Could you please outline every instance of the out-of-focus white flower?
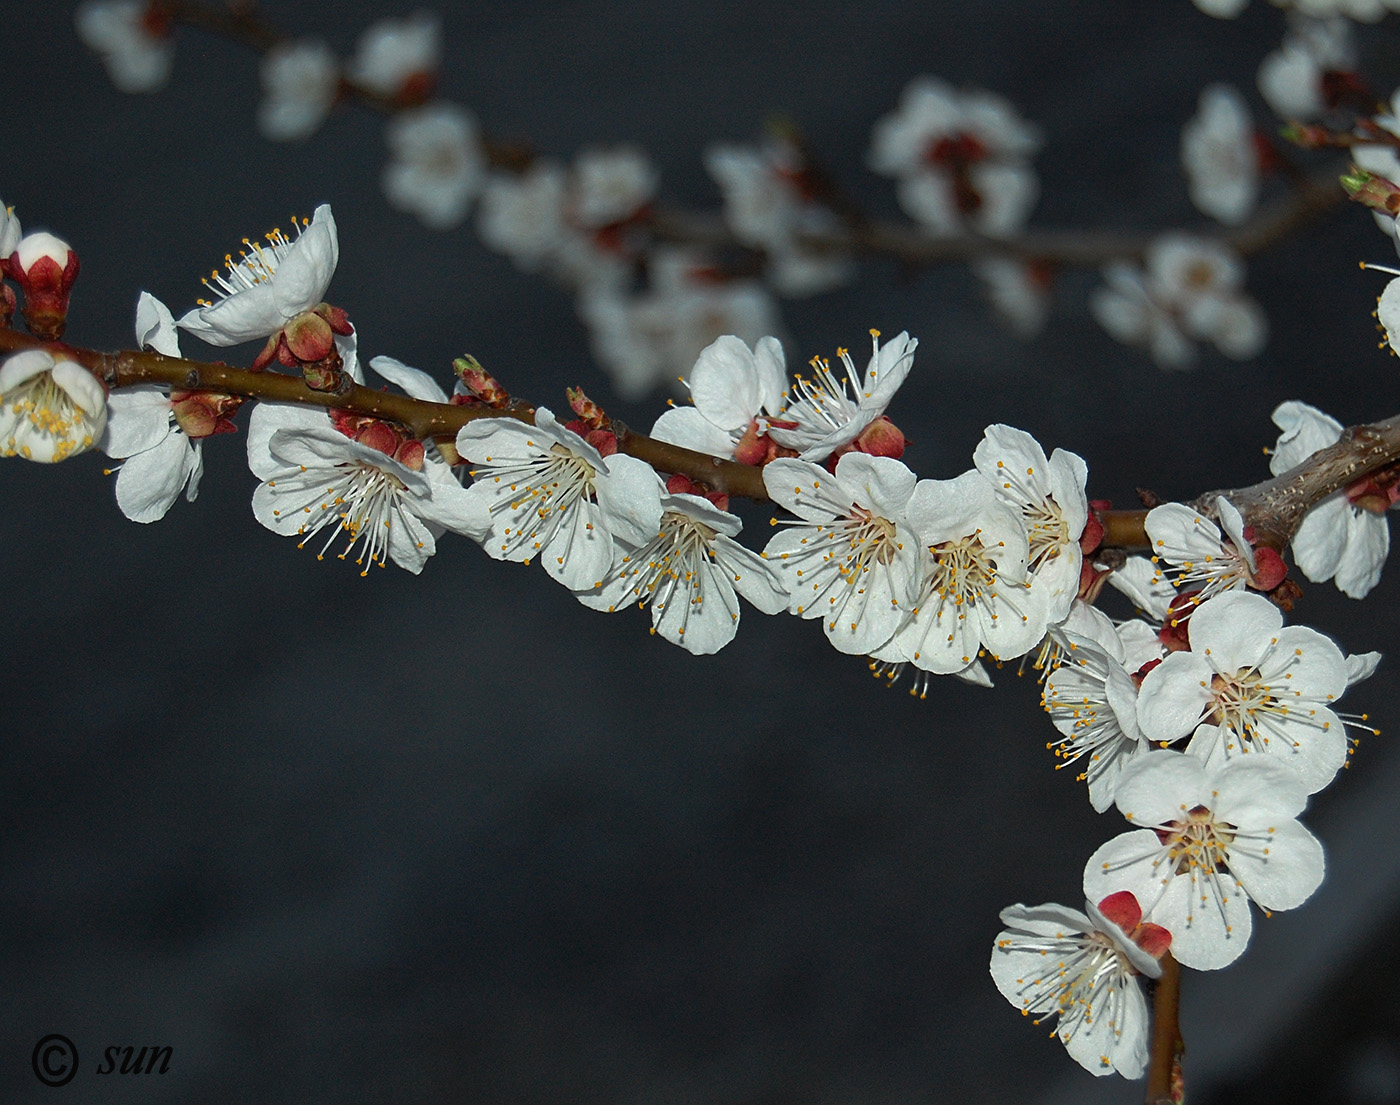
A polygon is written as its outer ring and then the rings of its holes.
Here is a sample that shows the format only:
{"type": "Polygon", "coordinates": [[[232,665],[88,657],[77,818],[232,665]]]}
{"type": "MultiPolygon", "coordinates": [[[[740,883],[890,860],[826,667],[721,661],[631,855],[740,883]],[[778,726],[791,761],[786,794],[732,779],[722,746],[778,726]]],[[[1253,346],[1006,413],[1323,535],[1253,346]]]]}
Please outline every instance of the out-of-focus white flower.
{"type": "Polygon", "coordinates": [[[1400,4],[1395,0],[1272,0],[1278,7],[1290,7],[1301,15],[1317,18],[1322,18],[1338,16],[1364,22],[1376,22],[1389,11],[1400,11],[1400,4]]]}
{"type": "Polygon", "coordinates": [[[457,433],[456,451],[474,464],[468,495],[491,525],[482,547],[495,559],[529,563],[537,556],[550,576],[577,593],[601,587],[617,560],[616,544],[632,549],[642,546],[661,529],[661,484],[655,472],[644,462],[617,452],[606,458],[580,436],[557,422],[548,408],[536,408],[534,427],[509,418],[483,418],[469,423],[457,433]]]}
{"type": "Polygon", "coordinates": [[[20,220],[15,216],[13,206],[7,207],[0,203],[0,261],[7,259],[15,252],[23,236],[20,220]]]}
{"type": "Polygon", "coordinates": [[[906,212],[939,235],[969,230],[1002,238],[1019,233],[1038,196],[1038,180],[1028,162],[1042,142],[1037,128],[1021,119],[1009,102],[989,92],[957,91],[940,79],[918,76],[905,87],[898,111],[877,121],[867,162],[874,171],[898,178],[898,198],[906,212]]]}
{"type": "Polygon", "coordinates": [[[1230,226],[1242,224],[1254,210],[1259,193],[1259,160],[1254,140],[1254,123],[1248,108],[1239,92],[1229,85],[1213,84],[1201,92],[1198,113],[1184,126],[1181,137],[1181,155],[1192,201],[1202,212],[1230,226]]]}
{"type": "Polygon", "coordinates": [[[1286,120],[1307,121],[1321,117],[1330,107],[1324,89],[1324,80],[1329,73],[1351,72],[1357,64],[1350,23],[1344,18],[1314,19],[1299,17],[1290,21],[1290,29],[1280,49],[1267,55],[1261,63],[1256,78],[1259,92],[1277,115],[1286,120]]]}
{"type": "Polygon", "coordinates": [[[1345,659],[1334,643],[1306,626],[1283,626],[1280,610],[1262,596],[1232,591],[1201,603],[1191,615],[1188,632],[1190,651],[1174,651],[1144,677],[1138,699],[1138,721],[1144,735],[1153,742],[1171,742],[1191,736],[1187,751],[1212,768],[1238,758],[1268,758],[1283,765],[1311,794],[1327,785],[1346,760],[1350,743],[1334,705],[1348,687],[1345,659]]]}
{"type": "Polygon", "coordinates": [[[443,230],[461,224],[482,184],[485,168],[476,119],[469,111],[455,104],[439,103],[398,113],[386,125],[386,136],[393,158],[383,171],[382,184],[387,197],[394,206],[417,215],[428,228],[443,230]]]}
{"type": "Polygon", "coordinates": [[[263,59],[260,74],[265,96],[258,109],[258,127],[267,138],[279,141],[301,140],[309,137],[324,121],[336,99],[340,84],[339,64],[333,52],[323,40],[282,41],[274,45],[263,59]]]}
{"type": "Polygon", "coordinates": [[[277,229],[265,236],[265,244],[245,241],[251,252],[244,252],[238,261],[227,260],[227,277],[215,271],[205,285],[221,298],[215,304],[206,301],[180,318],[176,325],[213,346],[229,346],[268,338],[288,322],[322,302],[338,261],[338,241],[335,223],[329,205],[318,206],[311,221],[296,224],[297,235],[290,238],[277,229]]]}
{"type": "MultiPolygon", "coordinates": [[[[1290,544],[1295,563],[1309,580],[1321,583],[1333,578],[1340,590],[1351,598],[1363,598],[1378,582],[1390,546],[1386,512],[1397,497],[1397,484],[1378,485],[1374,480],[1366,480],[1336,493],[1312,508],[1304,517],[1290,544]]],[[[1274,410],[1272,420],[1283,431],[1270,458],[1270,470],[1278,476],[1302,462],[1312,453],[1339,440],[1343,428],[1335,419],[1304,403],[1289,400],[1274,410]]]]}
{"type": "Polygon", "coordinates": [[[576,595],[585,606],[610,612],[635,602],[650,607],[654,632],[696,655],[713,654],[734,639],[741,614],[736,592],[766,613],[775,614],[787,609],[788,595],[775,567],[734,540],[742,525],[740,519],[697,495],[667,493],[662,495],[660,528],[653,538],[635,550],[616,550],[620,557],[599,587],[576,595]]]}
{"type": "Polygon", "coordinates": [[[1262,350],[1268,335],[1267,319],[1257,303],[1242,291],[1244,264],[1237,254],[1222,243],[1181,234],[1166,234],[1153,241],[1147,250],[1145,273],[1120,262],[1103,270],[1107,286],[1094,289],[1089,302],[1091,313],[1110,334],[1126,344],[1146,347],[1161,368],[1180,369],[1193,366],[1196,354],[1191,339],[1210,341],[1225,355],[1240,360],[1252,358],[1262,350]]]}
{"type": "Polygon", "coordinates": [[[107,420],[106,389],[85,367],[61,354],[56,357],[45,349],[29,349],[10,356],[0,367],[0,456],[16,456],[42,463],[59,462],[93,447],[102,435],[107,420]]]}
{"type": "Polygon", "coordinates": [[[971,264],[972,271],[978,276],[997,315],[1017,336],[1027,339],[1036,336],[1043,328],[1050,310],[1051,273],[1047,267],[1007,257],[986,256],[975,259],[971,264]]]}
{"type": "Polygon", "coordinates": [[[872,351],[864,376],[859,378],[848,350],[837,349],[846,374],[838,380],[826,359],[813,358],[813,378],[797,377],[793,401],[783,415],[784,422],[796,422],[795,427],[773,425],[768,434],[781,445],[799,451],[800,459],[820,461],[854,440],[883,415],[910,371],[918,341],[903,331],[882,346],[879,331],[871,329],[872,351]]]}
{"type": "Polygon", "coordinates": [[[569,202],[571,218],[581,227],[597,230],[630,219],[649,203],[656,193],[659,175],[644,150],[634,145],[625,144],[612,147],[588,147],[578,152],[573,167],[569,202]]]}
{"type": "Polygon", "coordinates": [[[723,195],[725,220],[740,242],[763,250],[766,255],[765,276],[782,295],[797,296],[813,294],[835,287],[849,280],[853,266],[849,257],[834,253],[821,253],[802,246],[798,239],[801,234],[831,233],[839,228],[839,221],[829,208],[811,201],[802,189],[805,170],[800,153],[788,143],[772,141],[758,147],[717,143],[705,151],[705,167],[719,185],[723,195]]]}
{"type": "Polygon", "coordinates": [[[1044,591],[1048,621],[1055,624],[1065,619],[1079,589],[1083,558],[1079,542],[1089,517],[1086,493],[1087,466],[1079,455],[1057,448],[1048,460],[1038,442],[1027,432],[1002,424],[989,425],[973,454],[976,469],[991,482],[999,499],[1020,513],[1027,530],[1030,573],[1044,591]]]}
{"type": "Polygon", "coordinates": [[[487,177],[477,210],[477,230],[487,246],[510,257],[517,267],[525,271],[535,271],[545,266],[557,251],[568,232],[564,217],[567,182],[565,167],[547,159],[538,159],[521,174],[491,173],[487,177]]]}
{"type": "Polygon", "coordinates": [[[441,21],[436,13],[421,11],[402,19],[385,18],[368,27],[360,36],[355,55],[346,66],[346,76],[356,85],[383,96],[409,98],[423,94],[435,79],[442,58],[441,21]]]}
{"type": "Polygon", "coordinates": [[[1130,822],[1144,827],[1109,840],[1090,857],[1084,872],[1084,891],[1089,898],[1125,889],[1135,895],[1152,918],[1172,932],[1171,953],[1184,966],[1204,971],[1225,967],[1243,953],[1252,931],[1250,899],[1266,910],[1286,910],[1302,905],[1322,881],[1324,863],[1321,845],[1295,818],[1306,806],[1307,794],[1294,776],[1272,759],[1254,756],[1212,768],[1192,756],[1170,751],[1153,751],[1126,766],[1119,780],[1115,804],[1130,822]]]}
{"type": "Polygon", "coordinates": [[[763,468],[765,486],[774,501],[798,517],[770,539],[762,555],[778,568],[789,596],[788,610],[805,618],[820,618],[829,641],[841,652],[858,655],[873,653],[888,641],[912,609],[919,588],[921,567],[919,540],[908,513],[917,482],[914,474],[898,460],[849,452],[839,459],[834,474],[813,463],[780,457],[763,468]]]}
{"type": "Polygon", "coordinates": [[[734,457],[744,444],[742,463],[759,463],[767,449],[759,440],[767,426],[764,416],[778,417],[786,394],[785,359],[780,341],[768,335],[760,339],[752,349],[738,337],[725,334],[703,349],[686,381],[694,405],[671,407],[660,415],[651,431],[652,438],[721,457],[734,457]]]}
{"type": "Polygon", "coordinates": [[[652,254],[650,291],[631,296],[604,286],[587,292],[578,303],[579,314],[588,325],[594,354],[608,373],[620,397],[632,399],[643,397],[658,385],[688,372],[701,352],[721,336],[732,335],[749,344],[782,330],[777,307],[769,291],[756,281],[715,281],[704,264],[686,250],[659,250],[652,254]]]}
{"type": "Polygon", "coordinates": [[[1000,993],[1025,1015],[1036,1015],[1036,1024],[1053,1015],[1058,1019],[1054,1032],[1074,1060],[1098,1077],[1116,1072],[1129,1080],[1141,1077],[1147,1065],[1149,1014],[1139,977],[1158,978],[1162,972],[1160,960],[1172,943],[1172,935],[1160,925],[1144,921],[1139,903],[1131,893],[1113,893],[1095,905],[1086,901],[1086,914],[1052,903],[1029,907],[1018,903],[1002,911],[999,918],[1007,928],[997,935],[989,970],[1000,993]]]}
{"type": "Polygon", "coordinates": [[[78,7],[75,18],[77,33],[85,44],[100,55],[114,85],[124,93],[155,92],[168,81],[174,54],[168,21],[149,0],[86,0],[78,7]]]}
{"type": "Polygon", "coordinates": [[[906,512],[920,542],[922,578],[906,621],[879,658],[883,660],[904,659],[920,669],[942,674],[961,671],[977,660],[983,648],[995,660],[1009,660],[1024,654],[1042,640],[1047,626],[1046,597],[1028,572],[1029,550],[1026,527],[1018,512],[1001,500],[991,482],[975,468],[950,481],[920,480],[906,512]]]}

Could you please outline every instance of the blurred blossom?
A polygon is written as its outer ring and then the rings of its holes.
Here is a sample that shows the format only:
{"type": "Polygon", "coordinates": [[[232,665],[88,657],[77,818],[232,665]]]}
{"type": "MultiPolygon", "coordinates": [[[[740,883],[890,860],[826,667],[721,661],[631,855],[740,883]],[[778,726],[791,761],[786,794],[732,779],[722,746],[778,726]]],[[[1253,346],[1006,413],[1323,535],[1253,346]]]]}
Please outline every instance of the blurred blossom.
{"type": "Polygon", "coordinates": [[[399,112],[386,124],[386,137],[393,158],[383,171],[382,185],[391,205],[414,214],[431,229],[446,230],[462,223],[484,180],[484,162],[476,119],[468,110],[452,103],[436,103],[428,106],[399,112]]]}
{"type": "Polygon", "coordinates": [[[1294,18],[1280,49],[1267,55],[1261,63],[1257,76],[1258,90],[1275,113],[1283,119],[1305,121],[1321,117],[1329,108],[1323,81],[1328,73],[1349,72],[1355,67],[1356,59],[1350,24],[1344,19],[1336,18],[1324,20],[1294,18]]]}
{"type": "Polygon", "coordinates": [[[384,19],[372,25],[361,34],[356,53],[346,66],[347,78],[362,88],[384,96],[410,98],[424,93],[434,80],[442,59],[441,20],[436,13],[423,11],[402,19],[384,19]]]}
{"type": "Polygon", "coordinates": [[[806,173],[800,153],[789,143],[775,141],[756,146],[714,144],[705,151],[705,167],[722,189],[725,221],[739,241],[766,253],[766,276],[781,295],[800,296],[826,291],[848,281],[854,272],[851,259],[839,253],[823,253],[802,246],[798,239],[801,234],[831,234],[841,229],[839,221],[830,209],[812,200],[803,189],[806,173]]]}
{"type": "Polygon", "coordinates": [[[1253,119],[1242,96],[1231,86],[1215,83],[1201,92],[1198,113],[1182,129],[1181,155],[1192,201],[1200,211],[1228,225],[1239,225],[1251,215],[1257,202],[1259,187],[1259,160],[1254,141],[1253,119]]]}
{"type": "Polygon", "coordinates": [[[627,399],[640,399],[659,385],[688,373],[701,352],[722,335],[735,335],[750,345],[782,328],[777,307],[771,295],[758,282],[720,280],[700,259],[687,250],[659,249],[651,261],[651,289],[636,295],[608,289],[596,290],[580,299],[579,314],[588,325],[594,354],[609,374],[619,395],[627,399]]]}
{"type": "Polygon", "coordinates": [[[86,46],[100,54],[114,85],[123,92],[136,93],[157,91],[168,81],[173,63],[173,46],[170,40],[168,24],[147,0],[87,0],[78,7],[75,17],[76,31],[86,46]]]}
{"type": "Polygon", "coordinates": [[[320,39],[278,42],[267,53],[261,67],[261,79],[265,95],[258,111],[258,126],[268,139],[283,141],[304,139],[310,136],[324,121],[337,97],[340,81],[339,65],[329,46],[320,39]]]}
{"type": "Polygon", "coordinates": [[[1192,339],[1208,341],[1231,359],[1248,359],[1261,352],[1267,339],[1267,320],[1260,305],[1242,291],[1244,264],[1237,254],[1223,243],[1181,234],[1166,234],[1155,240],[1147,251],[1145,272],[1125,263],[1113,264],[1103,271],[1107,286],[1094,289],[1088,302],[1092,314],[1113,337],[1127,344],[1145,347],[1161,367],[1179,369],[1193,367],[1197,355],[1192,339]]]}
{"type": "Polygon", "coordinates": [[[571,219],[580,227],[597,230],[626,221],[634,216],[654,198],[660,177],[643,149],[634,145],[620,145],[612,148],[594,147],[586,148],[577,154],[572,171],[569,207],[571,219]]]}
{"type": "Polygon", "coordinates": [[[988,256],[975,259],[970,268],[980,280],[996,314],[1018,337],[1032,338],[1042,330],[1049,314],[1052,276],[1049,267],[1008,257],[988,256]]]}
{"type": "Polygon", "coordinates": [[[925,76],[913,79],[905,89],[898,110],[876,122],[867,161],[874,171],[897,178],[899,202],[907,213],[937,234],[955,234],[967,230],[999,237],[1013,236],[1022,228],[1038,196],[1038,181],[1028,161],[1042,144],[1038,128],[1020,118],[1011,104],[993,93],[975,90],[959,92],[941,80],[925,76]]]}

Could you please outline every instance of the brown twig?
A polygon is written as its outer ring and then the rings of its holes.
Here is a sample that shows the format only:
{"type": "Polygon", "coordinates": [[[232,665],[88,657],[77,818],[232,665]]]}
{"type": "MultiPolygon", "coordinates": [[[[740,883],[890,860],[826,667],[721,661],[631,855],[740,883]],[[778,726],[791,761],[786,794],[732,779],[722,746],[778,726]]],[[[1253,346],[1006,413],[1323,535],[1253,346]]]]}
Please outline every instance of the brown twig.
{"type": "MultiPolygon", "coordinates": [[[[336,409],[403,424],[416,438],[451,443],[460,427],[482,417],[509,417],[533,424],[534,408],[524,403],[505,410],[425,401],[357,385],[343,395],[310,389],[301,378],[272,371],[253,372],[223,364],[167,357],[153,352],[125,351],[106,353],[59,343],[49,343],[19,331],[0,327],[0,355],[35,348],[48,348],[77,360],[112,388],[153,384],[336,409]]],[[[1309,508],[1356,481],[1400,461],[1400,419],[1399,415],[1376,423],[1348,428],[1335,444],[1318,451],[1287,473],[1245,488],[1210,491],[1190,504],[1205,516],[1216,517],[1216,497],[1224,496],[1239,509],[1246,523],[1254,527],[1258,542],[1283,551],[1309,508]]],[[[682,474],[729,495],[759,501],[770,501],[760,469],[660,441],[613,422],[619,450],[644,461],[661,472],[682,474]]],[[[1150,546],[1145,529],[1146,510],[1111,510],[1100,513],[1105,529],[1103,548],[1142,550],[1150,546]]]]}
{"type": "Polygon", "coordinates": [[[1152,1032],[1149,1063],[1145,1091],[1145,1105],[1180,1105],[1184,1098],[1182,1064],[1185,1047],[1179,1028],[1180,966],[1168,951],[1161,960],[1164,973],[1156,980],[1153,997],[1152,1032]]]}

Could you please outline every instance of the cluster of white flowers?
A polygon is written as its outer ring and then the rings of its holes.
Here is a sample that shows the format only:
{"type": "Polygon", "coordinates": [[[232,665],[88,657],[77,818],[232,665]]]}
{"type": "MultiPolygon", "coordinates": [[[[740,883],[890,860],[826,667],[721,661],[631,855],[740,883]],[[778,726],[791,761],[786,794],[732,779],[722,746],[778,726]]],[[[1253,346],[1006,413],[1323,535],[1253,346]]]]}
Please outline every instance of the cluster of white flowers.
{"type": "MultiPolygon", "coordinates": [[[[1145,519],[1153,556],[1111,565],[1094,558],[1105,527],[1086,496],[1086,462],[1009,425],[988,425],[967,470],[948,479],[919,478],[903,461],[905,438],[886,412],[913,365],[918,342],[905,332],[884,343],[876,330],[863,374],[845,348],[790,381],[773,294],[810,295],[849,280],[854,259],[831,245],[848,228],[796,142],[714,146],[705,154],[731,235],[757,263],[724,267],[708,251],[661,242],[653,216],[660,175],[640,147],[582,148],[573,160],[493,158],[471,112],[431,96],[442,57],[440,21],[425,13],[372,25],[345,64],[320,40],[284,41],[265,55],[260,126],[270,139],[305,140],[345,94],[392,107],[382,188],[392,204],[443,230],[474,218],[486,245],[568,286],[619,395],[638,399],[678,374],[692,401],[661,414],[653,439],[760,469],[767,495],[783,513],[761,553],[739,543],[743,524],[723,493],[625,454],[601,411],[571,397],[575,420],[537,406],[528,420],[499,403],[438,444],[397,423],[333,408],[259,402],[247,428],[254,515],[265,528],[357,564],[421,571],[446,531],[468,536],[497,560],[539,564],[588,609],[647,608],[654,633],[698,656],[734,641],[745,601],[763,612],[818,620],[831,645],[893,678],[912,668],[919,694],[937,674],[990,685],[988,666],[1019,660],[1041,671],[1056,767],[1073,766],[1095,811],[1116,807],[1131,827],[1094,851],[1083,869],[1084,912],[1051,903],[1006,908],[989,967],[998,990],[1023,1013],[1057,1017],[1055,1033],[1086,1070],[1139,1077],[1147,1065],[1148,1010],[1140,979],[1160,976],[1164,956],[1201,971],[1231,964],[1249,943],[1253,912],[1299,907],[1323,879],[1322,846],[1296,819],[1347,763],[1365,719],[1337,713],[1337,699],[1377,667],[1378,653],[1349,656],[1312,628],[1284,625],[1277,597],[1288,569],[1225,495],[1205,507],[1164,503],[1145,519]],[[1115,623],[1094,605],[1106,581],[1131,599],[1142,616],[1115,623]]],[[[115,393],[66,352],[30,348],[0,364],[0,453],[53,462],[94,447],[116,459],[116,502],[130,519],[151,523],[199,491],[205,437],[230,431],[240,398],[143,385],[115,393]]],[[[1007,242],[1023,233],[1037,197],[1038,130],[999,97],[921,77],[873,130],[868,167],[896,179],[899,203],[930,237],[980,236],[1007,242]]],[[[265,354],[329,362],[363,385],[356,332],[324,302],[340,254],[335,221],[324,205],[287,235],[275,231],[206,282],[216,295],[179,318],[144,292],[135,317],[138,346],[179,358],[178,329],[218,347],[266,341],[265,354]],[[298,326],[326,336],[302,358],[298,326]]],[[[1244,262],[1225,242],[1170,232],[1149,243],[1140,264],[1110,263],[1089,309],[1109,333],[1175,370],[1193,364],[1201,341],[1238,360],[1255,356],[1267,342],[1268,320],[1244,290],[1244,262]]],[[[1376,19],[1397,0],[1275,0],[1292,8],[1287,39],[1259,68],[1258,89],[1289,120],[1325,119],[1346,92],[1355,58],[1346,18],[1376,19]]],[[[1400,476],[1382,471],[1341,489],[1308,513],[1291,540],[1299,571],[1359,599],[1376,585],[1390,545],[1385,513],[1400,497],[1400,476]]],[[[1263,168],[1251,112],[1238,90],[1213,85],[1181,135],[1181,156],[1195,206],[1230,227],[1246,222],[1258,203],[1263,168]]],[[[139,0],[87,0],[78,27],[124,90],[157,88],[171,69],[170,27],[139,0]]],[[[974,267],[1000,313],[1024,334],[1039,329],[1049,308],[1049,270],[1008,256],[986,255],[974,267]]],[[[3,274],[23,283],[33,272],[66,297],[77,257],[52,234],[26,235],[7,210],[0,231],[3,274]]],[[[1278,406],[1271,470],[1280,475],[1341,438],[1341,424],[1299,401],[1278,406]]],[[[427,374],[382,355],[369,365],[406,396],[429,403],[481,403],[464,373],[452,397],[427,374]]],[[[1360,167],[1400,179],[1396,146],[1384,140],[1355,150],[1360,167]]],[[[1381,296],[1379,319],[1400,353],[1400,279],[1381,296]]],[[[1233,18],[1248,0],[1195,0],[1204,12],[1233,18]]],[[[1400,139],[1400,97],[1373,123],[1400,139]]]]}
{"type": "Polygon", "coordinates": [[[1259,354],[1267,340],[1268,326],[1262,307],[1242,290],[1244,266],[1238,255],[1222,242],[1170,233],[1155,240],[1148,248],[1143,269],[1121,262],[1104,269],[1106,285],[1092,292],[1088,306],[1099,323],[1119,341],[1146,348],[1161,368],[1189,369],[1197,360],[1195,341],[1208,341],[1228,357],[1245,360],[1259,354]]]}

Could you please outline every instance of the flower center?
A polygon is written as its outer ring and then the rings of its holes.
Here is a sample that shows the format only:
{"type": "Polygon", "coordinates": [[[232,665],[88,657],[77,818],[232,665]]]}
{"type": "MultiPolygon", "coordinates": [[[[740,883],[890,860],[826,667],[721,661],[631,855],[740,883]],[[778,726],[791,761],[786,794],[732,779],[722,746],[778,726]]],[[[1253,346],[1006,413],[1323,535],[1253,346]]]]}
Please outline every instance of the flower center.
{"type": "MultiPolygon", "coordinates": [[[[264,235],[262,243],[245,237],[242,242],[245,248],[236,262],[231,253],[225,255],[227,275],[221,275],[218,270],[211,271],[211,276],[202,280],[203,284],[221,300],[239,292],[273,280],[278,266],[285,258],[303,231],[310,223],[309,219],[293,217],[292,224],[295,234],[289,238],[278,227],[264,235]]],[[[199,299],[198,304],[204,307],[213,306],[209,300],[199,299]]]]}
{"type": "Polygon", "coordinates": [[[374,564],[385,567],[391,533],[396,517],[401,517],[403,510],[400,501],[405,492],[405,485],[391,473],[362,461],[344,461],[334,466],[329,486],[311,482],[325,477],[326,469],[311,473],[303,469],[300,475],[269,481],[269,485],[295,494],[298,478],[306,491],[324,485],[324,493],[314,497],[300,509],[309,517],[296,531],[302,536],[299,549],[314,535],[325,529],[331,530],[316,558],[322,559],[339,533],[347,534],[346,548],[337,557],[344,561],[354,554],[354,562],[362,567],[362,578],[374,564]]]}
{"type": "Polygon", "coordinates": [[[955,605],[974,604],[986,595],[993,594],[997,576],[995,562],[980,539],[981,529],[971,535],[928,547],[933,559],[933,567],[927,578],[920,604],[935,595],[942,601],[952,601],[955,605]]]}
{"type": "Polygon", "coordinates": [[[1185,820],[1172,821],[1156,829],[1159,840],[1167,847],[1174,874],[1181,875],[1199,868],[1200,874],[1211,875],[1228,872],[1228,850],[1236,836],[1236,826],[1215,820],[1211,811],[1203,806],[1196,806],[1187,812],[1185,820]]]}
{"type": "MultiPolygon", "coordinates": [[[[28,424],[28,431],[17,436],[22,437],[34,432],[54,441],[53,461],[61,461],[73,453],[92,446],[93,438],[88,412],[79,407],[70,394],[56,383],[51,371],[44,371],[24,382],[5,397],[10,413],[28,424]]],[[[30,458],[30,445],[18,443],[14,426],[1,451],[5,455],[21,454],[30,458]]]]}
{"type": "Polygon", "coordinates": [[[493,514],[503,510],[510,512],[514,525],[504,529],[504,550],[539,550],[552,539],[561,526],[575,522],[573,506],[592,497],[595,491],[596,470],[589,462],[557,442],[549,450],[494,469],[493,474],[502,481],[507,481],[515,497],[498,499],[489,507],[493,514]]]}

